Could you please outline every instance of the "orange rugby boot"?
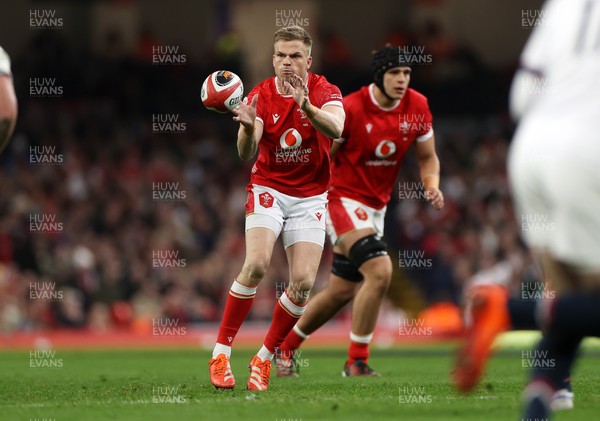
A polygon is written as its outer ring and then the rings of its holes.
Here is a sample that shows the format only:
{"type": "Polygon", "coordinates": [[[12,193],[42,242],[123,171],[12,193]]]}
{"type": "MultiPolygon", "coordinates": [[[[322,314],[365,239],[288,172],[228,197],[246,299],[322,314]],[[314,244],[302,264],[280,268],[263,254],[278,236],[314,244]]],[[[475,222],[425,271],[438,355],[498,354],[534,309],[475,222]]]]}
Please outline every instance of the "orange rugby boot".
{"type": "Polygon", "coordinates": [[[216,388],[225,389],[232,389],[235,385],[235,380],[231,370],[229,358],[224,354],[220,354],[215,358],[211,359],[209,362],[209,366],[210,378],[211,382],[216,388]]]}
{"type": "Polygon", "coordinates": [[[483,373],[487,361],[490,355],[490,349],[496,336],[510,327],[510,320],[507,307],[508,297],[508,292],[505,287],[497,285],[480,285],[472,288],[467,294],[467,315],[472,318],[471,324],[467,329],[463,345],[459,352],[453,375],[455,385],[459,391],[466,393],[473,389],[478,383],[483,373]]]}
{"type": "Polygon", "coordinates": [[[251,373],[247,383],[247,389],[252,390],[263,391],[268,389],[271,367],[271,361],[269,360],[262,361],[256,354],[250,362],[249,367],[250,373],[251,373]]]}

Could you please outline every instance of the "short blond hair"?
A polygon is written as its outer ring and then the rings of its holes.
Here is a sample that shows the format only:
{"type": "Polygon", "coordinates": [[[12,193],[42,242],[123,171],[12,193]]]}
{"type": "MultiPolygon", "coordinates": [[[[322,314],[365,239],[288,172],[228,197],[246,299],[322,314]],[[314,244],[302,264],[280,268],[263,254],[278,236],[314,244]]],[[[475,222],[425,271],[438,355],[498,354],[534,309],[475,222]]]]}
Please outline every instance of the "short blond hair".
{"type": "Polygon", "coordinates": [[[312,39],[308,32],[302,27],[297,25],[283,27],[276,31],[274,35],[274,44],[278,41],[287,41],[300,40],[307,48],[310,56],[312,45],[312,39]]]}

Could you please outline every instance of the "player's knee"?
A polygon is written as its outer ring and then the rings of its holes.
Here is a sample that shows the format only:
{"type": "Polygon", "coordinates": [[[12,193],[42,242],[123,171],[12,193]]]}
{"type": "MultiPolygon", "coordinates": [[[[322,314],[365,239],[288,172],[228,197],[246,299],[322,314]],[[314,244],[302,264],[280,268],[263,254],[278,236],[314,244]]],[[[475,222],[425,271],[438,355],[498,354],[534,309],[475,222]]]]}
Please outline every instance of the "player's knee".
{"type": "Polygon", "coordinates": [[[346,285],[336,287],[334,292],[332,295],[333,300],[340,304],[345,304],[353,299],[360,284],[350,284],[349,282],[345,282],[346,285]]]}
{"type": "Polygon", "coordinates": [[[365,276],[365,281],[368,286],[378,291],[379,294],[383,296],[387,291],[391,282],[392,272],[392,266],[391,261],[388,256],[381,256],[381,257],[367,261],[362,265],[361,270],[365,276]]]}
{"type": "Polygon", "coordinates": [[[292,278],[289,286],[288,291],[292,289],[300,293],[304,292],[308,292],[311,290],[314,283],[314,276],[309,273],[301,273],[299,274],[295,274],[292,278]]]}
{"type": "Polygon", "coordinates": [[[269,263],[269,259],[259,257],[245,262],[242,272],[245,276],[249,283],[254,286],[258,284],[262,279],[266,273],[269,263]]]}
{"type": "Polygon", "coordinates": [[[374,234],[359,239],[350,249],[349,254],[349,261],[361,270],[360,271],[368,283],[370,288],[374,288],[378,290],[380,294],[385,294],[389,286],[392,272],[391,263],[387,251],[387,244],[376,235],[374,234]]]}

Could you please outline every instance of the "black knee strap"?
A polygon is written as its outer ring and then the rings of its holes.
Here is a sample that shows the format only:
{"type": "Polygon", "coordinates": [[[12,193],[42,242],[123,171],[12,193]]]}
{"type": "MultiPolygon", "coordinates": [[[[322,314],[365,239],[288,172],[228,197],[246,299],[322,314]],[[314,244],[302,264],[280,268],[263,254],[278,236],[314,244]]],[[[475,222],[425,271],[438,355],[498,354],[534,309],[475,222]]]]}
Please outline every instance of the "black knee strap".
{"type": "Polygon", "coordinates": [[[332,273],[346,280],[354,282],[360,282],[364,279],[363,275],[359,272],[358,268],[349,261],[344,255],[337,253],[333,253],[333,258],[332,273]]]}
{"type": "Polygon", "coordinates": [[[349,254],[349,259],[351,263],[358,268],[366,261],[378,257],[387,255],[387,244],[374,234],[362,238],[356,242],[354,244],[350,249],[349,254]]]}

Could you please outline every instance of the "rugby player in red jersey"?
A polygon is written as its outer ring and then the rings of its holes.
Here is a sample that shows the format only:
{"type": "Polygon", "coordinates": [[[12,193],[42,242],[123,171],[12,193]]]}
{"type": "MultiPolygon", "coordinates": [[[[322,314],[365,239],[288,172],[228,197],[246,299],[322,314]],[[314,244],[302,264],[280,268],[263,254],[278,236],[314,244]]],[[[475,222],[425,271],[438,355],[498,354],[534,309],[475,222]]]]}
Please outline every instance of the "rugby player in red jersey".
{"type": "Polygon", "coordinates": [[[307,337],[337,313],[345,305],[354,298],[348,357],[343,372],[344,376],[377,375],[368,365],[369,345],[374,332],[380,306],[391,281],[392,267],[386,244],[382,240],[386,208],[405,154],[411,145],[415,147],[426,198],[435,210],[444,207],[444,197],[439,189],[440,173],[439,160],[436,153],[431,114],[426,97],[409,87],[411,72],[409,61],[400,48],[389,45],[374,53],[372,64],[374,82],[343,98],[346,120],[342,137],[336,140],[331,152],[333,158],[332,183],[329,193],[328,233],[334,246],[333,264],[329,284],[312,298],[308,308],[280,347],[277,362],[278,376],[297,375],[293,362],[293,353],[307,337]]]}
{"type": "Polygon", "coordinates": [[[333,138],[339,138],[342,133],[345,117],[340,90],[322,77],[309,72],[312,62],[311,51],[312,41],[310,35],[300,26],[283,27],[275,33],[273,61],[275,76],[259,83],[233,112],[235,121],[240,123],[237,144],[240,159],[247,160],[253,158],[258,149],[258,157],[252,169],[246,206],[246,258],[240,273],[234,281],[228,295],[217,339],[209,365],[211,382],[216,388],[233,388],[235,383],[229,360],[234,339],[241,325],[249,313],[257,287],[267,270],[276,239],[281,233],[290,269],[289,286],[277,302],[270,327],[262,347],[250,362],[250,376],[246,388],[253,390],[267,390],[272,359],[276,350],[304,311],[309,293],[315,279],[324,245],[327,193],[330,183],[330,166],[329,153],[333,138]]]}

